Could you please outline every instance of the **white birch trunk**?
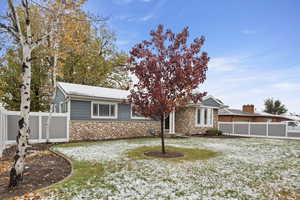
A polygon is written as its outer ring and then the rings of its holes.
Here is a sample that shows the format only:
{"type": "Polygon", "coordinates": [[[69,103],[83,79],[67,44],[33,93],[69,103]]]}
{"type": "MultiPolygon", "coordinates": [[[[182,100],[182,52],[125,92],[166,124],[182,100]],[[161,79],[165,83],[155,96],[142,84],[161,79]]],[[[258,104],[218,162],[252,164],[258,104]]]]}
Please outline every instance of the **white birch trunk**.
{"type": "MultiPolygon", "coordinates": [[[[29,125],[30,103],[31,102],[30,97],[31,75],[31,54],[32,50],[31,46],[32,42],[31,28],[29,14],[29,9],[27,1],[26,4],[24,3],[25,16],[26,22],[25,21],[26,31],[26,37],[22,32],[20,28],[20,24],[19,19],[15,12],[16,18],[16,22],[19,29],[18,33],[20,37],[20,43],[22,50],[22,75],[21,73],[22,79],[22,83],[20,86],[21,98],[20,113],[20,117],[18,123],[19,128],[17,137],[16,142],[17,140],[17,149],[16,154],[14,158],[14,164],[12,167],[10,174],[10,187],[15,187],[19,182],[23,180],[23,175],[25,160],[26,153],[26,149],[29,145],[29,138],[30,130],[29,125]]],[[[10,3],[13,5],[12,0],[10,3]]]]}
{"type": "Polygon", "coordinates": [[[54,107],[54,101],[56,94],[56,77],[57,61],[57,57],[58,57],[56,53],[55,54],[53,64],[52,78],[51,89],[52,94],[51,95],[49,103],[50,103],[49,115],[47,120],[46,127],[46,142],[49,142],[50,136],[50,128],[51,124],[52,114],[53,113],[55,108],[54,107]]]}
{"type": "Polygon", "coordinates": [[[57,18],[52,28],[55,29],[50,35],[50,42],[54,41],[53,42],[53,48],[54,52],[53,59],[53,63],[50,63],[49,68],[50,67],[51,69],[51,66],[50,65],[53,64],[52,69],[52,73],[50,73],[50,78],[49,78],[51,89],[51,96],[49,102],[50,105],[49,114],[46,125],[46,141],[48,144],[50,137],[50,128],[51,124],[52,114],[53,113],[55,108],[54,105],[54,101],[56,94],[56,87],[57,83],[56,82],[57,74],[58,54],[58,40],[57,36],[58,32],[59,16],[61,13],[63,8],[63,4],[61,4],[59,9],[57,18]]]}
{"type": "Polygon", "coordinates": [[[17,39],[17,41],[22,49],[22,83],[20,87],[21,97],[20,114],[20,118],[18,124],[19,128],[18,130],[18,134],[16,139],[17,143],[17,149],[16,154],[14,158],[14,163],[11,169],[10,174],[10,180],[9,187],[16,187],[23,178],[24,165],[25,163],[26,149],[29,145],[29,138],[30,130],[29,125],[30,103],[31,102],[30,97],[31,75],[31,56],[32,50],[40,45],[45,41],[48,36],[52,34],[53,30],[52,29],[41,38],[32,43],[32,39],[31,26],[29,6],[28,0],[21,0],[23,10],[25,14],[25,19],[26,35],[22,32],[19,19],[15,8],[13,0],[7,0],[10,11],[9,15],[8,15],[12,26],[7,26],[4,24],[0,23],[0,28],[4,28],[17,39]]]}

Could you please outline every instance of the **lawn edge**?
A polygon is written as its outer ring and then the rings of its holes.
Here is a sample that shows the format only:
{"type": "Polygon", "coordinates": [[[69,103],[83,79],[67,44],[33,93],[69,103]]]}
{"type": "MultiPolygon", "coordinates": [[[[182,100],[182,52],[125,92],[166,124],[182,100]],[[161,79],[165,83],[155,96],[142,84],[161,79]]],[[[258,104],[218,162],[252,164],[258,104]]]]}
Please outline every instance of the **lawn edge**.
{"type": "MultiPolygon", "coordinates": [[[[39,192],[41,193],[48,189],[49,189],[54,186],[58,184],[60,184],[66,181],[72,177],[74,172],[74,169],[71,159],[65,155],[59,152],[52,149],[53,146],[57,146],[55,145],[51,146],[47,151],[48,151],[53,154],[57,156],[61,157],[67,161],[70,165],[71,166],[71,170],[70,174],[61,180],[57,182],[47,186],[46,187],[37,189],[30,192],[28,193],[39,193],[39,192]]],[[[3,199],[4,200],[12,200],[16,197],[11,197],[3,199]]]]}
{"type": "Polygon", "coordinates": [[[52,148],[57,145],[55,145],[51,146],[48,150],[50,152],[58,156],[63,158],[64,159],[69,163],[71,167],[71,171],[68,176],[67,176],[63,179],[57,182],[40,189],[33,191],[31,192],[45,192],[45,190],[51,189],[51,188],[68,180],[72,177],[74,173],[74,169],[72,160],[70,158],[63,154],[57,151],[52,149],[52,148]]]}

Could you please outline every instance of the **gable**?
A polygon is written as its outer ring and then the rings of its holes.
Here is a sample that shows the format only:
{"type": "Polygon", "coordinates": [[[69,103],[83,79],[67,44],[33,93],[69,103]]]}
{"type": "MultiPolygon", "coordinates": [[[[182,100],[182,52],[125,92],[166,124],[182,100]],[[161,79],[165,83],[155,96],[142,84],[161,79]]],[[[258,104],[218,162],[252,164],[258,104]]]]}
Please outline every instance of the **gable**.
{"type": "Polygon", "coordinates": [[[208,98],[202,101],[202,104],[206,106],[216,107],[220,107],[222,105],[213,98],[211,97],[208,98]]]}
{"type": "Polygon", "coordinates": [[[54,101],[55,104],[65,101],[65,95],[64,94],[58,86],[56,89],[56,93],[54,101]]]}

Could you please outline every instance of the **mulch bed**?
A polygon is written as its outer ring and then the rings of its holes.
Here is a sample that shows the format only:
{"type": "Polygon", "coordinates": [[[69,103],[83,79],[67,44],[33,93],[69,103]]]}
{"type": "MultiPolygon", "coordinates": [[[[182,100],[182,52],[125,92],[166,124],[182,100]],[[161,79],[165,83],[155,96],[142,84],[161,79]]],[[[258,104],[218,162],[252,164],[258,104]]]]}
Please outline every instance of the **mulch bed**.
{"type": "Polygon", "coordinates": [[[50,185],[59,181],[63,179],[71,173],[71,166],[69,162],[63,158],[57,155],[47,151],[52,144],[34,144],[30,149],[30,154],[26,156],[26,162],[24,172],[24,178],[23,182],[13,189],[8,189],[9,179],[9,175],[10,169],[13,163],[13,158],[15,154],[16,148],[15,146],[9,148],[4,151],[3,156],[0,160],[0,199],[17,196],[19,196],[50,185]]]}
{"type": "Polygon", "coordinates": [[[170,151],[166,151],[166,153],[164,154],[160,151],[148,151],[150,152],[145,152],[144,155],[153,157],[166,158],[172,158],[183,157],[184,155],[184,154],[180,152],[170,151]]]}

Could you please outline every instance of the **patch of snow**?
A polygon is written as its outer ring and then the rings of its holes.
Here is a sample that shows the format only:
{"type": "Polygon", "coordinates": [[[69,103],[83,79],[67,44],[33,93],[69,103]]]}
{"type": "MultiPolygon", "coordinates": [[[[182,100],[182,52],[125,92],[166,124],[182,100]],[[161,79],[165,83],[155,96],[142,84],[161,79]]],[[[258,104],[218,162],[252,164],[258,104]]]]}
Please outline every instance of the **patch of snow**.
{"type": "Polygon", "coordinates": [[[108,88],[100,87],[96,86],[92,86],[77,84],[61,82],[58,82],[58,84],[67,94],[72,95],[87,96],[91,97],[106,98],[115,99],[119,99],[123,100],[128,98],[126,97],[131,93],[127,90],[124,90],[108,88]]]}
{"type": "MultiPolygon", "coordinates": [[[[205,161],[187,162],[181,162],[177,163],[164,161],[158,159],[150,160],[131,160],[125,157],[124,153],[130,149],[133,149],[141,146],[156,145],[160,144],[160,140],[155,140],[140,142],[136,140],[105,142],[90,146],[63,148],[56,148],[61,152],[78,160],[85,160],[96,161],[102,163],[105,169],[105,173],[100,182],[88,181],[85,183],[91,187],[88,189],[81,189],[80,187],[64,188],[64,192],[72,196],[73,200],[86,199],[109,199],[113,200],[118,199],[138,200],[147,199],[174,199],[183,200],[210,199],[222,200],[229,199],[280,199],[279,193],[282,191],[288,191],[291,199],[295,198],[299,195],[300,183],[300,141],[252,139],[223,139],[192,138],[179,140],[171,139],[166,140],[167,145],[180,147],[206,149],[212,149],[221,152],[221,155],[205,161]],[[111,168],[112,165],[122,166],[116,170],[111,168]],[[110,160],[110,164],[104,164],[110,160]]],[[[48,199],[55,199],[55,193],[48,199]]]]}

